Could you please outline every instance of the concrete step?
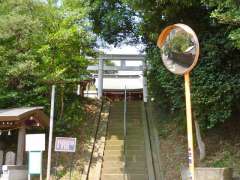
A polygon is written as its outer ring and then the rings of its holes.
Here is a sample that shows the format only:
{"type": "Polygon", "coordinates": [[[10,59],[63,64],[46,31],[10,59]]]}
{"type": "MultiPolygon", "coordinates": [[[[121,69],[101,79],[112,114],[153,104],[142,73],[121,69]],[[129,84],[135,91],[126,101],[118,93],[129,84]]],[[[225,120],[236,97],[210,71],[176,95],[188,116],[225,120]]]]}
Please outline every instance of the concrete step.
{"type": "Polygon", "coordinates": [[[117,136],[125,134],[124,133],[124,131],[123,130],[113,131],[110,129],[108,129],[108,131],[107,135],[117,135],[117,136]]]}
{"type": "Polygon", "coordinates": [[[127,107],[127,125],[126,123],[127,130],[127,134],[125,143],[124,145],[124,137],[123,111],[124,107],[122,103],[113,104],[109,118],[107,138],[104,154],[102,169],[102,173],[101,180],[148,180],[146,162],[146,157],[144,139],[144,132],[142,120],[142,115],[141,111],[142,104],[140,101],[138,102],[129,103],[127,107]],[[127,179],[124,179],[124,167],[126,171],[127,179]],[[124,146],[125,144],[126,158],[124,152],[124,146]],[[124,159],[126,161],[124,164],[124,159]]]}
{"type": "Polygon", "coordinates": [[[144,132],[144,131],[143,127],[137,127],[139,126],[135,127],[127,128],[127,132],[131,133],[134,134],[132,133],[144,132]]]}
{"type": "Polygon", "coordinates": [[[108,132],[107,136],[110,136],[108,137],[112,136],[116,136],[120,137],[124,136],[124,132],[122,131],[115,132],[111,131],[112,132],[108,132]]]}
{"type": "Polygon", "coordinates": [[[116,107],[112,108],[110,112],[113,113],[124,113],[124,106],[118,106],[120,107],[116,107]]]}
{"type": "MultiPolygon", "coordinates": [[[[102,174],[101,180],[125,180],[124,175],[125,174],[102,174]]],[[[148,178],[146,174],[127,174],[126,177],[127,180],[147,180],[148,178]]]]}
{"type": "Polygon", "coordinates": [[[123,134],[122,136],[112,135],[108,135],[107,138],[107,140],[123,140],[124,138],[123,134]]]}
{"type": "MultiPolygon", "coordinates": [[[[104,161],[103,167],[124,167],[124,162],[122,161],[112,161],[114,162],[108,161],[104,161]]],[[[128,168],[132,168],[136,167],[141,168],[143,169],[147,167],[146,166],[145,162],[138,162],[136,165],[136,162],[132,162],[130,161],[129,162],[128,161],[126,165],[128,168]]]]}
{"type": "MultiPolygon", "coordinates": [[[[128,146],[134,145],[135,146],[144,145],[144,137],[142,136],[140,136],[138,137],[139,143],[134,141],[136,141],[136,139],[134,138],[127,138],[125,145],[128,146]]],[[[119,141],[117,140],[123,141],[123,140],[121,137],[120,139],[118,135],[117,137],[115,136],[109,136],[108,139],[110,141],[119,141]]],[[[109,146],[114,145],[110,143],[110,144],[108,143],[108,144],[105,145],[111,145],[109,146]]]]}
{"type": "Polygon", "coordinates": [[[124,111],[112,112],[111,110],[111,113],[109,117],[112,117],[110,118],[115,117],[116,117],[116,118],[124,116],[124,111]]]}
{"type": "Polygon", "coordinates": [[[130,172],[136,174],[145,174],[147,173],[147,169],[146,171],[145,167],[140,166],[132,167],[126,166],[125,168],[124,166],[120,167],[110,167],[112,166],[106,167],[107,166],[103,167],[102,172],[104,174],[120,174],[126,172],[124,173],[130,172]]]}
{"type": "Polygon", "coordinates": [[[124,128],[123,124],[119,126],[114,124],[115,125],[109,125],[108,128],[109,132],[111,129],[111,131],[116,130],[116,131],[120,130],[123,131],[124,129],[124,128]]]}
{"type": "Polygon", "coordinates": [[[127,140],[124,144],[124,140],[110,140],[108,139],[106,143],[106,146],[123,146],[125,144],[127,147],[132,146],[144,146],[144,141],[140,141],[139,139],[135,140],[137,139],[131,140],[127,139],[127,140]]]}
{"type": "MultiPolygon", "coordinates": [[[[140,134],[142,135],[127,135],[127,142],[128,140],[131,141],[136,140],[136,139],[140,141],[144,141],[144,134],[140,134]]],[[[107,138],[107,140],[124,140],[124,136],[123,135],[119,136],[121,135],[116,136],[118,135],[108,135],[107,138]]]]}
{"type": "Polygon", "coordinates": [[[136,139],[130,140],[132,139],[127,139],[127,142],[126,140],[125,144],[127,147],[130,146],[142,146],[140,145],[144,146],[144,141],[138,140],[140,139],[136,139]]]}
{"type": "Polygon", "coordinates": [[[141,119],[142,117],[142,113],[139,109],[137,112],[133,112],[129,110],[126,115],[128,116],[126,117],[130,116],[133,117],[137,117],[141,119]]]}
{"type": "Polygon", "coordinates": [[[124,115],[122,114],[118,114],[120,115],[110,115],[109,117],[112,123],[112,121],[120,120],[123,120],[124,119],[124,115]]]}
{"type": "Polygon", "coordinates": [[[105,163],[105,161],[115,162],[113,161],[120,162],[124,162],[124,156],[120,157],[114,156],[108,157],[110,156],[106,157],[105,154],[103,159],[105,163]]]}
{"type": "Polygon", "coordinates": [[[140,138],[138,137],[143,137],[144,136],[144,132],[142,131],[135,130],[138,132],[134,132],[130,130],[128,130],[127,133],[127,139],[129,137],[133,137],[134,136],[140,138]]]}
{"type": "MultiPolygon", "coordinates": [[[[143,144],[141,145],[127,144],[126,146],[126,150],[131,151],[142,151],[144,150],[145,152],[145,146],[143,144]]],[[[105,150],[123,150],[124,148],[124,146],[122,145],[114,145],[110,144],[109,146],[109,144],[105,146],[105,150]]]]}
{"type": "Polygon", "coordinates": [[[124,107],[124,102],[119,103],[115,103],[115,101],[112,106],[112,109],[116,109],[118,107],[124,107]]]}
{"type": "MultiPolygon", "coordinates": [[[[144,135],[144,130],[141,128],[135,127],[137,128],[130,128],[126,129],[127,137],[133,136],[138,137],[140,137],[144,135]]],[[[115,135],[119,136],[117,135],[122,135],[124,134],[124,130],[119,128],[118,129],[116,128],[117,129],[111,128],[110,129],[109,127],[108,132],[109,130],[108,135],[115,135]]],[[[138,139],[137,137],[136,139],[138,139]]]]}
{"type": "Polygon", "coordinates": [[[106,146],[123,146],[124,144],[124,140],[110,140],[108,139],[106,143],[106,146]]]}
{"type": "Polygon", "coordinates": [[[132,116],[132,117],[127,116],[127,121],[126,119],[127,123],[130,122],[142,122],[142,121],[141,117],[132,116]]]}
{"type": "Polygon", "coordinates": [[[101,179],[102,180],[125,180],[124,177],[124,175],[122,174],[102,174],[101,179]]]}
{"type": "Polygon", "coordinates": [[[119,140],[120,141],[124,141],[124,137],[123,133],[120,132],[116,134],[115,133],[111,133],[111,131],[107,136],[107,141],[109,141],[113,140],[118,141],[119,140]]]}
{"type": "Polygon", "coordinates": [[[108,117],[110,118],[110,123],[113,122],[119,121],[123,121],[124,117],[123,115],[120,115],[116,116],[118,115],[114,116],[116,115],[108,117]]]}
{"type": "MultiPolygon", "coordinates": [[[[125,152],[122,150],[105,150],[104,153],[104,155],[110,154],[115,155],[121,155],[125,152]]],[[[145,156],[145,151],[141,150],[128,150],[128,154],[144,154],[145,156]]]]}
{"type": "MultiPolygon", "coordinates": [[[[134,129],[132,130],[136,129],[140,129],[143,130],[143,125],[142,124],[132,123],[131,124],[129,123],[126,124],[127,130],[130,129],[134,129]]],[[[122,122],[119,124],[117,124],[113,123],[108,125],[108,130],[114,129],[118,129],[118,128],[123,130],[124,126],[124,123],[122,122]]]]}
{"type": "Polygon", "coordinates": [[[105,146],[105,150],[123,150],[125,148],[122,146],[105,146]]]}
{"type": "Polygon", "coordinates": [[[142,123],[142,117],[133,116],[129,117],[127,115],[127,123],[132,122],[142,123]]]}
{"type": "MultiPolygon", "coordinates": [[[[127,155],[126,157],[126,161],[129,162],[133,162],[137,163],[139,162],[141,163],[145,162],[146,159],[145,156],[137,155],[127,155]]],[[[106,156],[104,154],[104,161],[123,161],[123,163],[125,159],[124,156],[114,156],[110,155],[106,156]]]]}
{"type": "Polygon", "coordinates": [[[104,163],[102,167],[124,167],[124,162],[122,161],[112,161],[114,162],[108,161],[104,161],[104,163]]]}
{"type": "MultiPolygon", "coordinates": [[[[120,157],[124,156],[124,151],[122,150],[106,150],[104,153],[104,157],[114,157],[112,156],[116,157],[120,157]]],[[[127,156],[131,157],[136,156],[145,156],[145,151],[141,150],[128,150],[127,152],[127,156]]]]}
{"type": "Polygon", "coordinates": [[[135,117],[136,116],[140,118],[142,117],[142,113],[140,112],[134,112],[130,111],[132,112],[128,111],[126,115],[127,115],[128,118],[128,116],[135,117]]]}
{"type": "MultiPolygon", "coordinates": [[[[126,125],[128,128],[135,127],[142,127],[143,126],[142,123],[138,122],[127,122],[126,125]]],[[[119,123],[115,123],[117,122],[108,125],[108,127],[124,127],[124,125],[123,121],[119,123]]]]}
{"type": "Polygon", "coordinates": [[[102,174],[123,174],[125,172],[124,167],[125,166],[121,167],[113,167],[109,166],[109,167],[104,166],[102,170],[102,174]]]}
{"type": "MultiPolygon", "coordinates": [[[[137,119],[127,119],[126,122],[127,125],[134,125],[132,126],[138,125],[142,125],[142,120],[140,119],[141,120],[137,119]]],[[[111,120],[113,121],[109,122],[109,126],[112,125],[120,126],[124,124],[124,119],[119,119],[117,120],[111,120]]]]}
{"type": "Polygon", "coordinates": [[[145,150],[145,146],[143,145],[129,145],[125,148],[128,150],[145,150]]]}

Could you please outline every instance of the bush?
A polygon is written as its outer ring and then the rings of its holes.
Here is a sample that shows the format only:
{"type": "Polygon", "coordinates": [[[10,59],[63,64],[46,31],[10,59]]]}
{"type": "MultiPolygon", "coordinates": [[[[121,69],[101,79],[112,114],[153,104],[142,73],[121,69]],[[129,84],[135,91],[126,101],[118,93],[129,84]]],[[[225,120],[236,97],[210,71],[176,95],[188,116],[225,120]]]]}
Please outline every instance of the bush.
{"type": "MultiPolygon", "coordinates": [[[[200,35],[201,52],[201,56],[198,64],[192,72],[191,75],[191,91],[193,111],[195,117],[199,120],[200,124],[203,129],[211,128],[221,122],[228,120],[236,109],[239,104],[240,96],[239,84],[240,80],[239,69],[240,71],[240,63],[238,60],[240,53],[229,41],[226,37],[223,36],[223,32],[213,34],[207,33],[200,35]]],[[[147,59],[150,63],[151,67],[149,74],[148,73],[150,91],[151,95],[155,98],[159,105],[170,112],[180,112],[185,111],[185,107],[184,84],[182,76],[171,74],[164,66],[161,59],[160,50],[155,47],[150,47],[147,52],[147,59]]]]}

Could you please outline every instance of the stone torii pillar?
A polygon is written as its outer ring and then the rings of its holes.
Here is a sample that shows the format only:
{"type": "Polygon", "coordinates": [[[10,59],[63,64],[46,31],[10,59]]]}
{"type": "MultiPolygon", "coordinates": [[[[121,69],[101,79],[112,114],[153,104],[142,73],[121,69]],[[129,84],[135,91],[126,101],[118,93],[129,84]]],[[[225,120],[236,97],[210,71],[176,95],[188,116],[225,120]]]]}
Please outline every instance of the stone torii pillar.
{"type": "Polygon", "coordinates": [[[125,60],[121,60],[121,66],[122,68],[126,67],[126,61],[125,60]]]}
{"type": "Polygon", "coordinates": [[[143,101],[146,102],[147,102],[148,98],[147,81],[147,77],[146,79],[145,73],[147,69],[146,63],[144,59],[142,62],[143,68],[143,101]]]}
{"type": "Polygon", "coordinates": [[[101,98],[103,94],[103,68],[104,62],[102,61],[105,61],[101,58],[99,59],[98,74],[98,99],[102,99],[101,98]]]}

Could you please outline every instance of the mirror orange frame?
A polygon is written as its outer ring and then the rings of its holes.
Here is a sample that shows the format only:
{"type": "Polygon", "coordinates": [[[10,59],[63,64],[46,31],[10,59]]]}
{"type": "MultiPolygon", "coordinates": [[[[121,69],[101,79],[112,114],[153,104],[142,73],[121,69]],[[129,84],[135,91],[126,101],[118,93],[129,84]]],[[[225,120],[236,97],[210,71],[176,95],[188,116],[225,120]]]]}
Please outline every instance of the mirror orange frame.
{"type": "Polygon", "coordinates": [[[200,50],[199,43],[198,39],[194,31],[188,26],[187,25],[178,23],[178,24],[171,25],[167,27],[163,30],[159,36],[157,43],[157,46],[161,49],[164,44],[166,40],[166,39],[172,30],[176,28],[180,28],[189,34],[193,37],[196,48],[196,52],[193,63],[183,74],[189,73],[196,65],[198,61],[199,55],[200,50]]]}

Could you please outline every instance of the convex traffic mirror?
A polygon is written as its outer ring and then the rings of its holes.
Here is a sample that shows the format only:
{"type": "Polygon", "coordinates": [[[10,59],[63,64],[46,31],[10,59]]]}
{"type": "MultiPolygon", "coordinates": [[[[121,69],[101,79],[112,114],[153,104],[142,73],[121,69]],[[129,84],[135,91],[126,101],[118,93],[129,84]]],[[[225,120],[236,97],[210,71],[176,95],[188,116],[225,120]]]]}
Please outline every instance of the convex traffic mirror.
{"type": "Polygon", "coordinates": [[[195,180],[194,150],[193,133],[192,114],[191,105],[190,82],[190,72],[194,67],[197,63],[199,55],[199,44],[198,39],[196,35],[192,29],[188,26],[183,24],[175,24],[165,28],[161,33],[158,39],[157,45],[161,49],[162,59],[164,64],[168,70],[175,74],[184,75],[185,85],[186,110],[187,127],[188,141],[188,155],[189,171],[188,180],[195,180]]]}
{"type": "Polygon", "coordinates": [[[198,39],[195,33],[189,26],[182,24],[175,24],[165,28],[161,33],[158,39],[157,46],[161,49],[162,59],[164,64],[168,70],[175,74],[179,74],[181,75],[191,71],[196,64],[198,60],[199,54],[199,44],[198,39]]]}

